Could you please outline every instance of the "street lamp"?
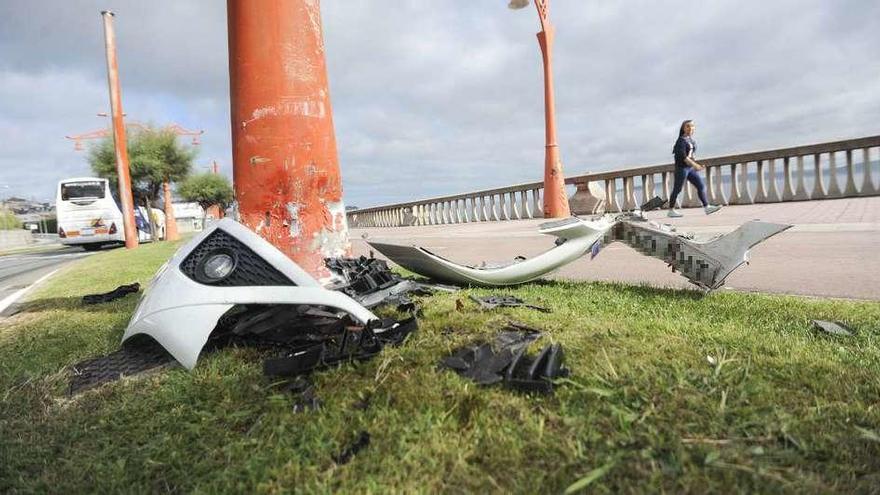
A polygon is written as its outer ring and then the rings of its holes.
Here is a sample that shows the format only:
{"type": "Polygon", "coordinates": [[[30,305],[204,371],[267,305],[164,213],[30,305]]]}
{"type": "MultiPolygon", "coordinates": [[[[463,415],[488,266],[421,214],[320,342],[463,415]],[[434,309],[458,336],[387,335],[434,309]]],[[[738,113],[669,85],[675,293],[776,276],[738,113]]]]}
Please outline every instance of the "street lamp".
{"type": "MultiPolygon", "coordinates": [[[[555,111],[555,99],[553,87],[552,66],[552,52],[555,30],[549,18],[549,0],[534,0],[541,26],[541,30],[537,35],[542,54],[544,74],[545,113],[545,131],[546,135],[545,156],[544,191],[544,216],[557,218],[570,216],[570,210],[565,188],[563,170],[557,142],[555,111]]],[[[509,9],[521,9],[528,6],[530,0],[510,0],[509,9]]]]}

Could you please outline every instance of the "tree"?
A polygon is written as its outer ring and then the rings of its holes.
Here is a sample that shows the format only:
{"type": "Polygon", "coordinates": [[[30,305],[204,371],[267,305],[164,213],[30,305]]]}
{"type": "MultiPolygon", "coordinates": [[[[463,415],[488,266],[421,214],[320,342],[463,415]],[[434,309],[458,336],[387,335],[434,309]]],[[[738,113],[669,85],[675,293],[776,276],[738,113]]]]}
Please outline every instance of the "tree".
{"type": "Polygon", "coordinates": [[[191,175],[178,185],[178,193],[182,198],[188,201],[197,202],[205,211],[205,217],[207,214],[207,209],[215,205],[219,205],[222,210],[230,205],[233,199],[233,190],[231,185],[226,177],[222,175],[210,173],[202,173],[191,175]]]}
{"type": "MultiPolygon", "coordinates": [[[[135,202],[146,206],[152,231],[156,233],[155,222],[152,213],[152,204],[157,202],[165,183],[181,181],[189,175],[196,154],[195,150],[180,144],[175,133],[167,129],[154,129],[149,127],[135,130],[129,127],[126,134],[133,194],[135,202]]],[[[108,137],[100,141],[89,149],[88,161],[93,171],[100,177],[108,179],[112,183],[113,191],[117,189],[118,180],[115,151],[112,138],[108,137]]]]}

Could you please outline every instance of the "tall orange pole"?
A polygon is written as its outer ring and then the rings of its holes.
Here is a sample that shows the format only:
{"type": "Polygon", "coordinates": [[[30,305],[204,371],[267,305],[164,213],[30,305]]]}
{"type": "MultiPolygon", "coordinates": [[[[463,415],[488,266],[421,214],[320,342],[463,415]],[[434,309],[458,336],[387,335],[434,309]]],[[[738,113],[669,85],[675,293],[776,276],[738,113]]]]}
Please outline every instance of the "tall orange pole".
{"type": "Polygon", "coordinates": [[[270,242],[319,280],[329,282],[330,276],[322,258],[346,255],[350,249],[329,93],[319,0],[227,0],[234,191],[240,221],[270,242]]]}
{"type": "Polygon", "coordinates": [[[123,223],[126,248],[131,249],[137,248],[139,243],[134,216],[133,200],[125,129],[119,81],[115,34],[113,26],[113,12],[107,11],[102,11],[105,39],[106,55],[113,135],[115,150],[118,179],[118,187],[119,197],[122,209],[123,223]]]}
{"type": "Polygon", "coordinates": [[[544,197],[543,201],[545,217],[567,217],[571,215],[567,195],[565,189],[565,182],[557,140],[555,108],[555,100],[552,67],[552,52],[555,30],[549,19],[549,0],[534,0],[538,13],[542,30],[537,35],[542,54],[544,73],[545,105],[545,143],[544,197]]]}

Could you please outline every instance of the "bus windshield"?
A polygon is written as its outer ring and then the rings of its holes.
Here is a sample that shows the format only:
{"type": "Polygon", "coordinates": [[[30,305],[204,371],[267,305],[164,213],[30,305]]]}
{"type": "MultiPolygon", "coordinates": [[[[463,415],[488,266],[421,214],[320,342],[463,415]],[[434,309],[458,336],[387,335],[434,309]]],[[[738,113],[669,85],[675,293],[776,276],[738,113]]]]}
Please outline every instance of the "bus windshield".
{"type": "Polygon", "coordinates": [[[61,185],[61,199],[65,201],[69,200],[85,198],[92,198],[103,199],[105,196],[105,184],[101,181],[83,181],[77,182],[65,183],[61,185]]]}

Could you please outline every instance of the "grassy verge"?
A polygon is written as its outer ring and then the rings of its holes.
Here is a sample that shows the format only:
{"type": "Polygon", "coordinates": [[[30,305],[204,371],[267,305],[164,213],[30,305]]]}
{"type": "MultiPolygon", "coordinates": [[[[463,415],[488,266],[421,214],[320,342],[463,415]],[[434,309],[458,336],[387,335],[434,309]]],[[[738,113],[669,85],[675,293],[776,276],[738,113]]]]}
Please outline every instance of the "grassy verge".
{"type": "Polygon", "coordinates": [[[294,414],[291,399],[261,375],[260,356],[250,349],[229,349],[203,357],[194,372],[175,369],[113,383],[69,401],[64,397],[67,367],[80,360],[114,350],[137,300],[133,296],[104,305],[82,307],[78,297],[136,280],[146,283],[175,247],[167,242],[126,253],[122,249],[95,255],[67,269],[35,294],[23,312],[0,325],[0,492],[437,492],[561,492],[574,484],[600,493],[653,492],[873,492],[880,486],[880,304],[727,293],[701,297],[697,293],[598,283],[540,283],[502,291],[554,309],[550,315],[517,308],[482,313],[465,296],[482,290],[425,298],[420,330],[403,346],[386,350],[374,360],[319,373],[315,377],[322,410],[294,414]],[[539,327],[565,347],[572,377],[550,398],[522,395],[495,388],[479,388],[453,374],[436,370],[436,362],[453,348],[500,327],[510,318],[539,327]],[[809,319],[847,320],[859,333],[853,338],[830,338],[810,331],[809,319]],[[369,431],[372,442],[346,465],[337,465],[332,458],[363,431],[369,431]],[[456,299],[464,300],[464,310],[456,311],[456,299]]]}

